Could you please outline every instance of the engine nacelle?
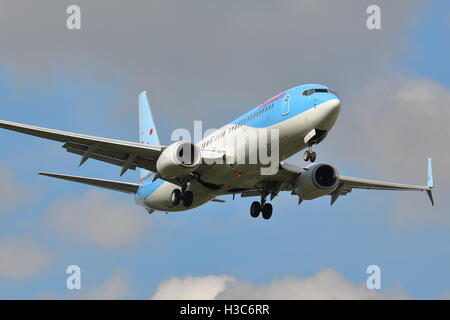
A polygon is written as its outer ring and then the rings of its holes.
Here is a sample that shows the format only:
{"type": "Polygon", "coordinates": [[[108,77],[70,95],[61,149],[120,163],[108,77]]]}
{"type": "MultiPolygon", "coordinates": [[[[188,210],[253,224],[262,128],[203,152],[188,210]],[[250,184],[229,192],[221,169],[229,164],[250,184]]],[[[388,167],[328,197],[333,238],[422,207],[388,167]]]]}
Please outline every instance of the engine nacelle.
{"type": "Polygon", "coordinates": [[[156,163],[156,169],[161,176],[165,178],[172,178],[190,173],[196,170],[202,161],[201,151],[200,151],[199,147],[192,143],[180,141],[169,145],[161,154],[156,163]]]}
{"type": "Polygon", "coordinates": [[[299,195],[302,199],[306,200],[310,200],[321,196],[329,194],[334,191],[337,187],[339,183],[339,175],[337,169],[330,165],[326,164],[318,164],[307,167],[304,171],[303,170],[297,179],[294,185],[294,189],[295,193],[299,195]]]}

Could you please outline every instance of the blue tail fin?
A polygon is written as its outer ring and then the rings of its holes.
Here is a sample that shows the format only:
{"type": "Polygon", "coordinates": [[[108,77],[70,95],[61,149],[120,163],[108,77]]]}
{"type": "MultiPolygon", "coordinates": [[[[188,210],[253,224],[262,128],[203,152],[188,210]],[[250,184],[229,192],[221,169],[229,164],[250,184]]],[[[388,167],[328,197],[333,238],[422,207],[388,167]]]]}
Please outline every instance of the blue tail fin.
{"type": "MultiPolygon", "coordinates": [[[[139,142],[145,144],[156,145],[160,145],[160,143],[158,135],[154,121],[151,111],[150,106],[147,99],[146,91],[144,91],[139,94],[139,132],[140,130],[139,138],[139,142]]],[[[141,175],[140,173],[141,179],[150,172],[144,169],[141,169],[141,175]]]]}

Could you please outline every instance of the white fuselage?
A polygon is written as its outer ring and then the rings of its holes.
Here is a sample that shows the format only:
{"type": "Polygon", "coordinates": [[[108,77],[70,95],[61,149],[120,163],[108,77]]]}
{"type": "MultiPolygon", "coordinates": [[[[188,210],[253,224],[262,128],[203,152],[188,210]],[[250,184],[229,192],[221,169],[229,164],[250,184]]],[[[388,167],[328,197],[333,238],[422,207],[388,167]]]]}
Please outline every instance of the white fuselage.
{"type": "MultiPolygon", "coordinates": [[[[340,107],[340,100],[336,98],[314,104],[308,109],[277,121],[270,123],[270,117],[275,117],[273,112],[267,112],[267,115],[262,114],[261,117],[267,117],[267,126],[261,125],[257,127],[246,125],[227,124],[202,140],[197,144],[203,152],[223,152],[228,155],[236,153],[244,154],[247,161],[251,154],[258,154],[260,147],[268,147],[280,154],[276,164],[277,168],[280,161],[289,157],[307,147],[304,139],[314,128],[328,132],[335,123],[339,113],[340,107]],[[250,134],[254,134],[258,137],[260,132],[272,129],[278,130],[280,140],[276,143],[270,143],[270,137],[265,146],[260,143],[246,143],[244,137],[250,134]],[[215,140],[215,136],[220,137],[215,140]]],[[[170,198],[172,191],[181,187],[169,182],[160,182],[157,186],[151,187],[151,191],[145,199],[136,198],[138,203],[150,210],[169,211],[180,211],[190,209],[201,205],[220,195],[234,193],[229,190],[251,189],[262,179],[270,179],[270,176],[261,176],[262,163],[251,164],[247,163],[211,166],[201,177],[203,182],[220,186],[216,191],[195,180],[189,184],[189,190],[194,193],[194,201],[189,208],[184,207],[182,203],[171,205],[170,198]]]]}

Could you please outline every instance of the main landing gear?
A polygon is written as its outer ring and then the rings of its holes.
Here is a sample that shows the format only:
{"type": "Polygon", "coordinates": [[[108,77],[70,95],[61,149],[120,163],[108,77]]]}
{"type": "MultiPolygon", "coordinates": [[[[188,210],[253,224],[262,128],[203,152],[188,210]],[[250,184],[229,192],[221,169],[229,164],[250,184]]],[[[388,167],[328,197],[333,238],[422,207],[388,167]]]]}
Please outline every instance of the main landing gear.
{"type": "Polygon", "coordinates": [[[176,206],[177,205],[182,201],[184,206],[186,207],[190,207],[192,205],[193,201],[193,192],[191,191],[186,191],[182,192],[181,190],[177,189],[176,189],[172,191],[171,197],[171,201],[172,205],[176,206]]]}
{"type": "Polygon", "coordinates": [[[315,162],[316,158],[316,152],[312,151],[312,147],[313,146],[309,145],[307,150],[304,153],[303,157],[304,161],[308,162],[309,160],[311,163],[315,162]]]}
{"type": "Polygon", "coordinates": [[[255,201],[251,204],[250,211],[250,213],[253,218],[257,218],[258,217],[260,213],[262,213],[262,217],[267,220],[271,218],[273,210],[273,206],[269,203],[265,203],[265,197],[262,197],[261,202],[255,201]]]}

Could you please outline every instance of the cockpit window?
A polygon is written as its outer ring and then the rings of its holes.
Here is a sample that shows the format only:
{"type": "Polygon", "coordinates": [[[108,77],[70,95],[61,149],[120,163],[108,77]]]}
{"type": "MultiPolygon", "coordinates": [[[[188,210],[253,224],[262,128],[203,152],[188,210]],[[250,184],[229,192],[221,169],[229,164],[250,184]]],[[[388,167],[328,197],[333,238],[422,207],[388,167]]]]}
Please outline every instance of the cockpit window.
{"type": "Polygon", "coordinates": [[[336,95],[336,92],[333,90],[325,88],[314,88],[316,89],[311,89],[303,91],[302,95],[303,94],[305,96],[309,96],[314,93],[330,93],[336,95]]]}
{"type": "Polygon", "coordinates": [[[337,95],[336,91],[332,90],[333,89],[328,89],[328,92],[333,94],[336,95],[337,95]]]}

